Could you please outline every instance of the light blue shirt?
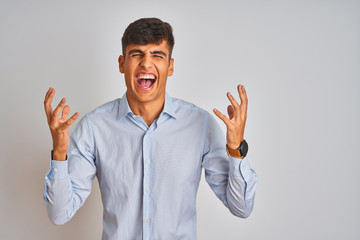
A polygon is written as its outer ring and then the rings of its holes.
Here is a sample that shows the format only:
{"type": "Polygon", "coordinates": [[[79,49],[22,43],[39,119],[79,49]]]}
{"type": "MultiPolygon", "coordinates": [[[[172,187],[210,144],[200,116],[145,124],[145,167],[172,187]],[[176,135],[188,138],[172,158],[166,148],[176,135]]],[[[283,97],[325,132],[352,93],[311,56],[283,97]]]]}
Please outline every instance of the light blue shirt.
{"type": "Polygon", "coordinates": [[[203,167],[205,171],[205,179],[215,194],[234,215],[244,218],[248,217],[253,207],[257,178],[255,172],[250,168],[247,158],[239,159],[227,156],[224,134],[214,118],[207,112],[187,102],[166,96],[163,111],[149,128],[141,117],[133,114],[124,94],[123,98],[107,103],[91,112],[81,119],[71,136],[67,162],[52,160],[50,169],[45,179],[44,197],[49,217],[54,224],[65,224],[84,203],[90,192],[93,179],[96,175],[99,183],[103,205],[103,232],[102,239],[121,240],[196,240],[196,196],[203,167]]]}

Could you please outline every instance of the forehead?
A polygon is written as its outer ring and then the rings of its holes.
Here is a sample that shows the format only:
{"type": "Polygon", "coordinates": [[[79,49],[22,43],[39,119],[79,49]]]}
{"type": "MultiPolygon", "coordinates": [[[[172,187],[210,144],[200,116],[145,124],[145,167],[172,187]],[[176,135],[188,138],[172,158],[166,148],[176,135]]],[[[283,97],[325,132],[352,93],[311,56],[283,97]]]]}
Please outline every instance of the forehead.
{"type": "Polygon", "coordinates": [[[145,52],[163,51],[164,52],[168,55],[169,54],[169,50],[168,45],[166,40],[164,40],[159,44],[151,43],[143,45],[133,44],[129,44],[126,48],[126,54],[127,54],[132,50],[139,50],[145,52]]]}

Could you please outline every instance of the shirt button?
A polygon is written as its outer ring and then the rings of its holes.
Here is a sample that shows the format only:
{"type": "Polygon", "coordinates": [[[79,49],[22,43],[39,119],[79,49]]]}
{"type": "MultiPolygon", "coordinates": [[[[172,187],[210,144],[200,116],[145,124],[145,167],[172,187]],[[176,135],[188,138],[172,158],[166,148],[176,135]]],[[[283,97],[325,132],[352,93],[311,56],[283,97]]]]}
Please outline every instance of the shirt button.
{"type": "Polygon", "coordinates": [[[57,168],[54,168],[53,171],[56,172],[57,172],[57,168]]]}
{"type": "Polygon", "coordinates": [[[150,162],[150,160],[147,159],[146,162],[148,165],[150,162]]]}
{"type": "Polygon", "coordinates": [[[134,114],[131,116],[134,118],[138,117],[134,114]]]}
{"type": "Polygon", "coordinates": [[[238,166],[235,166],[234,169],[238,169],[238,166]]]}
{"type": "Polygon", "coordinates": [[[150,189],[147,189],[146,192],[149,193],[150,193],[150,189]]]}
{"type": "Polygon", "coordinates": [[[148,223],[150,223],[150,218],[147,218],[146,221],[148,223]]]}
{"type": "Polygon", "coordinates": [[[245,169],[246,168],[245,164],[243,167],[242,165],[242,169],[245,169]]]}

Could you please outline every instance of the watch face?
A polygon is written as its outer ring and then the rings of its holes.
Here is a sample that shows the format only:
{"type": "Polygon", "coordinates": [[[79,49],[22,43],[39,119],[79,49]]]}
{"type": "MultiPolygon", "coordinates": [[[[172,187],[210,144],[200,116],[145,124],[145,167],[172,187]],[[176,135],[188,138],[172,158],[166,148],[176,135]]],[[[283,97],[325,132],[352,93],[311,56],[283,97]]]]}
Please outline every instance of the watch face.
{"type": "Polygon", "coordinates": [[[243,140],[240,145],[239,150],[241,154],[241,156],[245,157],[248,151],[248,145],[246,141],[244,140],[243,140]]]}

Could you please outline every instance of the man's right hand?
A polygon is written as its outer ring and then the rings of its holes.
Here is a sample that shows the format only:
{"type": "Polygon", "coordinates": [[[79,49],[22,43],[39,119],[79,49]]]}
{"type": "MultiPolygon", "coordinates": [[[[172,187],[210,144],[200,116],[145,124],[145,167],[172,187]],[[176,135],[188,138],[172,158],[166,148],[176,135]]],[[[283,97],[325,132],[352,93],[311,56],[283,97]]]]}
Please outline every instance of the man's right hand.
{"type": "Polygon", "coordinates": [[[51,103],[55,93],[55,89],[51,88],[47,92],[45,97],[44,104],[45,110],[47,117],[48,124],[50,129],[53,141],[53,160],[57,160],[62,161],[66,160],[66,156],[69,143],[69,132],[68,127],[78,118],[79,114],[78,111],[68,119],[68,116],[71,108],[67,105],[65,105],[67,99],[63,98],[56,108],[53,110],[51,106],[51,103]],[[60,113],[62,111],[61,117],[59,119],[60,113]]]}

